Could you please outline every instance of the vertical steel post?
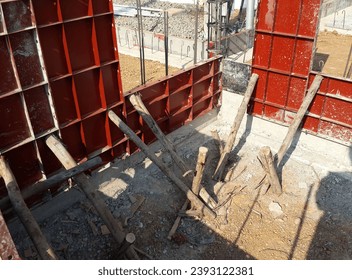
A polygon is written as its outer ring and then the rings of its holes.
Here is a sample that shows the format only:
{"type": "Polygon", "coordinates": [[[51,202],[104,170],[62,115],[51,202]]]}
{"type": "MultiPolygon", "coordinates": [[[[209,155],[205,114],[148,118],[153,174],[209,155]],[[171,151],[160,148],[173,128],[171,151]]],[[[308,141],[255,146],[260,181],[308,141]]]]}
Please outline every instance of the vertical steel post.
{"type": "Polygon", "coordinates": [[[195,27],[195,33],[194,50],[194,64],[198,63],[197,62],[197,58],[198,42],[198,28],[199,12],[199,0],[197,0],[196,4],[195,27]]]}
{"type": "Polygon", "coordinates": [[[166,11],[164,11],[164,41],[165,59],[165,73],[167,77],[168,75],[168,12],[166,11]]]}
{"type": "Polygon", "coordinates": [[[140,0],[136,0],[137,4],[137,8],[138,28],[139,43],[140,51],[140,64],[141,80],[141,84],[143,84],[143,86],[146,82],[145,67],[144,45],[143,27],[142,14],[141,6],[141,2],[140,0]]]}
{"type": "Polygon", "coordinates": [[[246,30],[253,30],[254,28],[254,14],[255,0],[247,0],[246,17],[246,30]]]}

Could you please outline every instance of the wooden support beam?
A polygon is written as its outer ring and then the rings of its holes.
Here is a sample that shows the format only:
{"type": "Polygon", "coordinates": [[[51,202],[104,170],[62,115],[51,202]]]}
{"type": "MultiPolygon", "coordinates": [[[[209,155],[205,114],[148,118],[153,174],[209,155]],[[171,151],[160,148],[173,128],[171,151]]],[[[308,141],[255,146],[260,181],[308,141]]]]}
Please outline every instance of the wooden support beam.
{"type": "Polygon", "coordinates": [[[309,89],[293,121],[289,127],[288,133],[287,134],[276,156],[277,160],[277,166],[280,164],[283,158],[291,144],[293,140],[294,136],[298,129],[308,109],[318,90],[320,86],[323,79],[323,77],[319,75],[317,75],[314,80],[309,89]]]}
{"type": "Polygon", "coordinates": [[[56,254],[47,241],[40,228],[38,224],[32,215],[29,209],[25,203],[16,180],[7,162],[3,156],[0,156],[0,175],[4,180],[8,195],[14,209],[20,220],[23,224],[25,228],[33,242],[37,250],[40,257],[45,260],[53,260],[57,259],[56,254]]]}
{"type": "Polygon", "coordinates": [[[211,133],[213,138],[216,142],[219,147],[219,151],[221,155],[222,154],[224,149],[221,139],[217,130],[212,130],[211,133]]]}
{"type": "MultiPolygon", "coordinates": [[[[196,172],[192,185],[192,190],[195,195],[200,196],[200,194],[201,190],[202,190],[206,191],[201,187],[201,182],[205,166],[205,163],[208,150],[206,147],[200,147],[199,149],[198,158],[196,166],[196,172]]],[[[172,237],[175,233],[178,227],[181,220],[181,216],[179,215],[178,215],[168,235],[168,239],[171,240],[172,237]]],[[[214,202],[210,199],[210,195],[206,192],[202,192],[201,196],[203,200],[207,204],[212,206],[213,208],[212,202],[214,202]],[[206,200],[203,199],[205,198],[206,200]]],[[[185,213],[187,209],[189,202],[187,198],[179,212],[180,213],[185,213]]],[[[197,209],[195,205],[192,205],[192,209],[197,209]]],[[[198,213],[200,213],[201,214],[202,213],[198,211],[198,213]]]]}
{"type": "Polygon", "coordinates": [[[127,251],[135,241],[136,239],[135,235],[132,233],[127,233],[123,241],[118,250],[117,255],[118,258],[123,258],[127,251]]]}
{"type": "MultiPolygon", "coordinates": [[[[174,222],[174,223],[171,229],[168,234],[168,239],[171,240],[177,229],[179,225],[181,220],[181,216],[178,215],[174,222]]],[[[189,200],[187,198],[186,200],[182,206],[179,212],[183,212],[186,211],[189,204],[189,200]]]]}
{"type": "MultiPolygon", "coordinates": [[[[99,156],[89,160],[77,166],[67,170],[65,170],[46,179],[46,180],[38,182],[32,185],[21,191],[23,199],[25,200],[42,192],[46,191],[57,184],[61,183],[66,180],[80,173],[84,172],[101,164],[102,160],[99,156]]],[[[0,209],[4,209],[10,207],[11,205],[9,197],[5,197],[0,200],[0,209]]]]}
{"type": "Polygon", "coordinates": [[[261,181],[260,185],[264,182],[269,185],[273,187],[275,193],[280,194],[282,191],[281,185],[277,176],[277,169],[281,163],[287,151],[292,143],[294,136],[299,128],[304,117],[321,84],[323,77],[319,75],[317,75],[314,80],[309,89],[293,121],[289,127],[288,131],[278,152],[275,156],[273,164],[271,161],[271,155],[269,155],[269,150],[271,154],[270,147],[264,147],[260,152],[259,157],[264,169],[265,173],[261,181]]]}
{"type": "MultiPolygon", "coordinates": [[[[90,201],[93,205],[106,225],[110,231],[115,240],[121,245],[125,238],[125,234],[123,231],[121,226],[116,219],[115,219],[97,190],[95,186],[91,182],[88,176],[84,174],[79,174],[74,177],[74,179],[90,201]]],[[[58,138],[53,135],[51,135],[46,138],[46,143],[55,155],[66,169],[74,168],[77,164],[73,158],[63,145],[58,138]]],[[[140,259],[132,246],[128,248],[126,253],[129,258],[134,259],[140,259]]]]}
{"type": "Polygon", "coordinates": [[[208,151],[209,150],[205,147],[200,147],[199,149],[197,162],[196,167],[196,173],[192,183],[192,190],[194,194],[199,195],[201,187],[201,182],[203,175],[205,167],[205,163],[208,151]]]}
{"type": "Polygon", "coordinates": [[[173,181],[175,185],[179,188],[185,193],[187,197],[197,208],[202,210],[206,214],[213,218],[216,218],[216,213],[214,212],[203,203],[185,184],[183,181],[182,181],[157,157],[155,155],[141,139],[112,111],[109,111],[108,114],[111,121],[126,135],[131,139],[152,162],[158,166],[161,171],[173,181]]]}
{"type": "Polygon", "coordinates": [[[272,153],[270,147],[265,146],[261,148],[259,154],[259,158],[264,170],[266,173],[266,177],[269,181],[268,183],[272,188],[274,192],[274,193],[279,195],[282,193],[282,189],[279,178],[278,177],[273,158],[272,153]]]}
{"type": "MultiPolygon", "coordinates": [[[[177,154],[173,145],[170,140],[166,137],[157,124],[145,106],[139,94],[134,94],[129,97],[130,101],[134,107],[137,111],[142,117],[162,145],[169,153],[171,157],[175,163],[180,169],[184,175],[186,184],[192,184],[193,179],[194,177],[194,173],[192,169],[188,167],[181,157],[177,154]]],[[[200,196],[204,201],[206,201],[203,196],[205,193],[205,198],[209,198],[209,194],[207,194],[205,189],[200,193],[195,194],[200,196]]]]}
{"type": "Polygon", "coordinates": [[[236,137],[238,131],[243,118],[246,112],[247,108],[249,102],[257,82],[259,77],[257,74],[252,74],[246,91],[242,102],[239,108],[233,124],[228,138],[224,149],[220,157],[220,159],[214,174],[213,178],[218,181],[222,181],[223,180],[225,168],[231,151],[233,148],[236,137]]]}

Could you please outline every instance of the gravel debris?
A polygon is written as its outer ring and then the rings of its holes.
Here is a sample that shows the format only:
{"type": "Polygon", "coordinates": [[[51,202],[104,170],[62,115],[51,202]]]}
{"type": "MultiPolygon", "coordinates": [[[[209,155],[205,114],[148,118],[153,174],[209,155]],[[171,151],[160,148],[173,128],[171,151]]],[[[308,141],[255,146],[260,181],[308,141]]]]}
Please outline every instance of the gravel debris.
{"type": "MultiPolygon", "coordinates": [[[[169,36],[173,36],[185,39],[194,39],[194,34],[196,9],[196,5],[192,4],[179,4],[166,2],[162,2],[155,0],[142,0],[141,3],[142,7],[166,10],[172,8],[183,9],[184,12],[169,17],[169,36]]],[[[143,17],[143,30],[146,31],[164,34],[164,22],[163,17],[159,18],[153,17],[143,17]]],[[[138,29],[138,23],[137,18],[133,17],[119,16],[115,16],[115,22],[117,27],[123,27],[131,29],[138,29]]],[[[201,39],[204,37],[204,28],[203,24],[204,20],[203,12],[203,7],[200,7],[199,19],[198,38],[201,39]]],[[[115,0],[114,3],[121,5],[136,6],[136,1],[128,0],[115,0]]]]}

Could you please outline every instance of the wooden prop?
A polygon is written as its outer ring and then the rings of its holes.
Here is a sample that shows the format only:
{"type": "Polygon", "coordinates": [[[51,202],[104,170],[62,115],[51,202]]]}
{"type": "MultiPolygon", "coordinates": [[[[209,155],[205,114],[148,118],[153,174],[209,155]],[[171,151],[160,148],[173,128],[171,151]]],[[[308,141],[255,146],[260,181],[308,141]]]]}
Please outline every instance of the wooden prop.
{"type": "Polygon", "coordinates": [[[288,133],[287,134],[278,152],[276,157],[277,159],[277,166],[280,164],[283,158],[291,144],[293,140],[294,136],[300,125],[304,116],[316,94],[320,86],[323,79],[323,77],[319,75],[317,75],[314,80],[309,89],[307,94],[304,99],[293,121],[289,127],[288,133]]]}
{"type": "Polygon", "coordinates": [[[222,181],[223,180],[225,168],[231,151],[233,148],[236,137],[238,131],[243,118],[246,112],[248,104],[257,82],[259,77],[257,74],[252,74],[246,91],[242,102],[239,108],[233,124],[228,138],[224,149],[220,157],[220,159],[214,174],[213,178],[218,181],[222,181]]]}
{"type": "Polygon", "coordinates": [[[279,194],[283,192],[277,174],[276,168],[278,168],[282,161],[287,151],[292,143],[294,137],[305,115],[321,84],[323,77],[319,75],[317,75],[314,80],[307,93],[293,121],[289,127],[288,131],[278,152],[275,156],[273,163],[271,157],[271,152],[269,147],[265,147],[260,150],[259,157],[264,169],[266,173],[261,181],[260,186],[264,181],[266,185],[273,186],[275,194],[279,194]]]}
{"type": "Polygon", "coordinates": [[[214,140],[215,140],[219,147],[220,154],[222,154],[224,149],[221,139],[217,130],[212,130],[211,133],[214,140]]]}
{"type": "MultiPolygon", "coordinates": [[[[125,234],[123,231],[121,226],[116,219],[115,219],[98,192],[95,187],[90,181],[88,176],[84,174],[78,174],[74,179],[90,201],[93,205],[106,225],[110,231],[115,240],[121,245],[125,238],[125,234]]],[[[65,168],[68,169],[73,168],[77,165],[75,161],[66,149],[59,139],[52,135],[51,135],[46,138],[46,143],[65,168]]],[[[132,259],[140,259],[132,246],[130,246],[126,252],[127,256],[132,259]]]]}
{"type": "Polygon", "coordinates": [[[261,147],[259,154],[259,159],[266,174],[266,178],[270,181],[268,183],[273,189],[274,193],[278,195],[282,193],[282,189],[277,173],[275,166],[275,165],[270,147],[261,147]]]}
{"type": "MultiPolygon", "coordinates": [[[[187,184],[192,184],[194,176],[194,172],[187,165],[179,155],[175,152],[175,148],[171,142],[163,133],[145,106],[141,98],[138,94],[134,94],[130,96],[130,101],[139,114],[140,114],[149,127],[163,146],[170,154],[172,158],[183,173],[187,184]]],[[[197,197],[199,195],[205,202],[210,196],[204,188],[200,193],[196,193],[197,197]]]]}
{"type": "Polygon", "coordinates": [[[170,155],[175,162],[176,164],[182,171],[184,173],[190,170],[190,169],[182,159],[175,151],[175,149],[173,145],[167,137],[166,137],[157,124],[145,106],[141,98],[138,94],[134,94],[129,97],[130,101],[139,114],[141,115],[143,119],[163,146],[170,154],[170,155]]]}
{"type": "Polygon", "coordinates": [[[203,203],[185,184],[183,181],[182,181],[157,157],[155,155],[141,139],[112,111],[108,112],[109,117],[114,124],[136,144],[141,150],[152,162],[158,166],[160,170],[174,182],[176,186],[182,190],[186,195],[189,200],[199,209],[203,209],[205,214],[206,214],[213,218],[216,218],[216,213],[214,212],[203,203]]]}
{"type": "Polygon", "coordinates": [[[38,224],[32,215],[29,209],[25,203],[20,191],[19,187],[13,174],[7,162],[3,156],[0,156],[0,174],[4,180],[8,195],[14,209],[20,220],[23,224],[25,228],[33,242],[37,250],[40,257],[45,260],[53,260],[58,259],[54,251],[49,244],[40,229],[38,224]]]}
{"type": "MultiPolygon", "coordinates": [[[[25,200],[29,198],[42,192],[46,191],[57,184],[61,183],[66,180],[78,174],[86,171],[102,163],[102,159],[100,157],[96,157],[72,168],[64,171],[54,175],[50,177],[43,181],[38,182],[27,188],[21,191],[23,199],[25,200]]],[[[0,208],[3,209],[8,207],[11,205],[8,197],[5,197],[0,200],[0,208]]]]}
{"type": "MultiPolygon", "coordinates": [[[[192,190],[195,195],[199,195],[200,194],[201,186],[201,180],[203,175],[205,164],[207,154],[208,150],[206,147],[200,147],[199,150],[197,163],[196,168],[196,174],[193,180],[192,186],[192,190]]],[[[178,215],[168,235],[168,239],[171,240],[177,229],[181,220],[181,216],[179,215],[178,215]]],[[[187,198],[180,210],[179,213],[185,213],[187,209],[189,202],[187,198]]],[[[195,205],[192,205],[192,209],[197,209],[195,205]]],[[[205,197],[207,196],[203,194],[204,198],[205,197]]],[[[209,196],[208,199],[210,201],[209,196]]],[[[207,201],[204,202],[208,203],[207,201]]],[[[208,194],[207,191],[206,194],[208,194]]]]}
{"type": "Polygon", "coordinates": [[[132,233],[127,233],[119,249],[118,250],[117,254],[118,258],[122,258],[126,253],[127,251],[135,241],[136,239],[135,235],[132,233]]]}
{"type": "Polygon", "coordinates": [[[200,192],[201,186],[201,182],[203,175],[205,167],[205,163],[208,151],[209,150],[205,147],[200,147],[199,150],[197,162],[196,167],[196,172],[195,176],[193,180],[192,187],[192,191],[198,196],[200,192]]]}

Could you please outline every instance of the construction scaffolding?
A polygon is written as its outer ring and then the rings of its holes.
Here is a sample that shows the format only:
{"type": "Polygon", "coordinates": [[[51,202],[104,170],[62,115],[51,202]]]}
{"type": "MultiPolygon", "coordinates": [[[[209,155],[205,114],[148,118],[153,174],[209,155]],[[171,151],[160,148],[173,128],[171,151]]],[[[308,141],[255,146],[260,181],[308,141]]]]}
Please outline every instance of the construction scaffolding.
{"type": "Polygon", "coordinates": [[[223,37],[226,33],[226,28],[228,24],[228,10],[227,8],[229,0],[207,0],[207,7],[208,21],[207,25],[208,41],[208,46],[207,48],[209,57],[212,57],[213,55],[224,54],[225,50],[221,43],[223,37]]]}

